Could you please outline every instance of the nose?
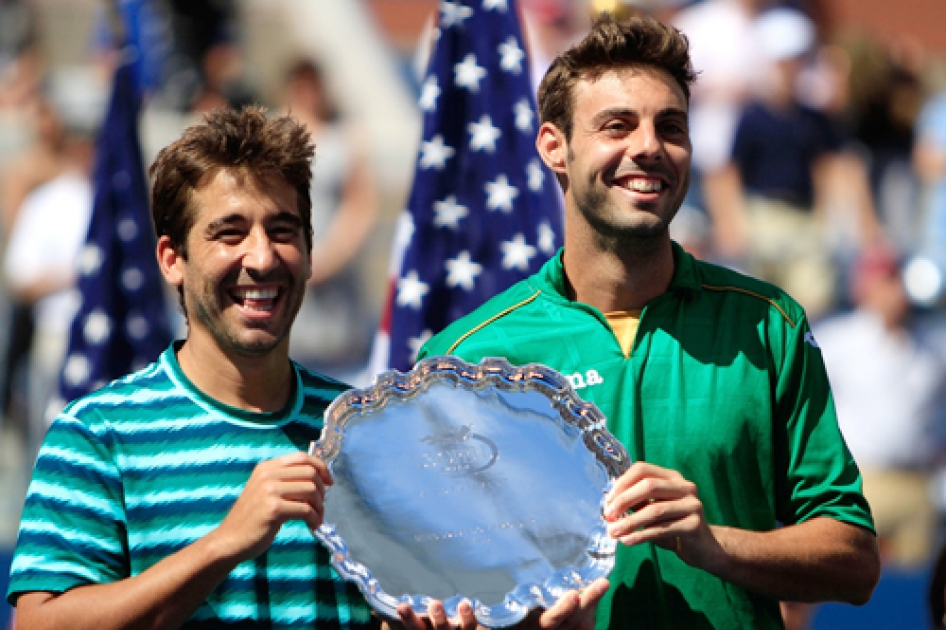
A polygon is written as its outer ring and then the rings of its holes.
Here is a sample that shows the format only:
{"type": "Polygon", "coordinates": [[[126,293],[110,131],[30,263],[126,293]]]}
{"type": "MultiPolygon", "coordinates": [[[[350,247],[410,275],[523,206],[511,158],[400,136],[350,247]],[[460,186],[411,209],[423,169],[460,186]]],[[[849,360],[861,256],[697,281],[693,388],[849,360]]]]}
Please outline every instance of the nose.
{"type": "Polygon", "coordinates": [[[655,125],[653,121],[641,121],[633,134],[629,152],[631,156],[636,162],[638,159],[651,160],[659,160],[664,152],[663,142],[659,135],[655,125]]]}
{"type": "Polygon", "coordinates": [[[276,252],[275,243],[270,239],[265,230],[256,230],[245,240],[246,248],[243,258],[243,263],[245,268],[264,274],[275,268],[278,264],[278,258],[276,252]]]}

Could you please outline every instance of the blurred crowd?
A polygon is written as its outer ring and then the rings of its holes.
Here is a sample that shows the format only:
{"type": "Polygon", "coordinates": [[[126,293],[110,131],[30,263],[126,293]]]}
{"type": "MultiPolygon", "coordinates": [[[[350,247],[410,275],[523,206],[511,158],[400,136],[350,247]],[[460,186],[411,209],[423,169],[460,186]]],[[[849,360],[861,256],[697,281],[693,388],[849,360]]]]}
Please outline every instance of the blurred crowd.
{"type": "MultiPolygon", "coordinates": [[[[698,256],[777,283],[805,306],[826,359],[843,431],[862,472],[887,563],[908,568],[929,566],[942,540],[946,498],[946,320],[944,276],[946,265],[946,59],[908,38],[880,40],[867,34],[828,29],[818,0],[520,0],[535,85],[554,56],[583,35],[594,12],[651,13],[687,34],[699,80],[689,105],[694,169],[690,195],[672,227],[672,236],[698,256]]],[[[44,404],[56,382],[75,298],[71,290],[92,204],[90,170],[93,142],[115,54],[115,18],[103,7],[89,36],[86,91],[52,82],[53,70],[45,61],[36,4],[28,0],[0,0],[0,441],[28,454],[38,443],[48,417],[44,404]]],[[[356,381],[366,361],[381,302],[364,280],[363,257],[370,241],[387,242],[381,209],[400,206],[404,199],[386,199],[377,185],[370,135],[352,123],[345,106],[329,89],[322,60],[301,52],[283,65],[278,96],[261,94],[241,45],[240,1],[153,0],[130,25],[140,38],[165,42],[141,62],[149,93],[149,120],[175,127],[165,134],[144,132],[147,163],[165,139],[208,108],[259,102],[299,117],[311,130],[318,144],[313,192],[314,274],[293,341],[293,356],[310,367],[345,380],[356,381]]],[[[413,51],[391,50],[403,67],[416,67],[425,56],[423,35],[413,51]]],[[[419,83],[407,70],[401,80],[415,92],[419,83]]]]}

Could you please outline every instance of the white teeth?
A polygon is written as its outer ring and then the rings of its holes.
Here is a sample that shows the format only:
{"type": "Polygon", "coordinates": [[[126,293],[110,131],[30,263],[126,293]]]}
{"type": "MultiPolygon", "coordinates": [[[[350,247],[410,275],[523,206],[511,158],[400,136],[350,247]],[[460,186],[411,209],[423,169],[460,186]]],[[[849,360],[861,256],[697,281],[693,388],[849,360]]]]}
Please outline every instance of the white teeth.
{"type": "Polygon", "coordinates": [[[238,289],[234,291],[235,295],[244,299],[257,300],[274,299],[278,294],[278,289],[238,289]]]}
{"type": "Polygon", "coordinates": [[[636,178],[630,180],[627,184],[628,189],[640,192],[657,192],[663,189],[663,185],[662,181],[658,180],[642,179],[636,178]]]}

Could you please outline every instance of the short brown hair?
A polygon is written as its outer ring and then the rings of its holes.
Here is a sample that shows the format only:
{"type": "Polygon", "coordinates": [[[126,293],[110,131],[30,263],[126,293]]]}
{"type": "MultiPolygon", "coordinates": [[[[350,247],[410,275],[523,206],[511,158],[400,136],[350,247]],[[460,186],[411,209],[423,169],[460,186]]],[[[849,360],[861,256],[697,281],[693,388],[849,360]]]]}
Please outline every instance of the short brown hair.
{"type": "Polygon", "coordinates": [[[219,109],[206,114],[202,122],[186,129],[181,138],[161,150],[149,171],[155,180],[152,190],[152,217],[157,237],[168,236],[174,249],[187,259],[186,238],[196,219],[194,192],[208,183],[221,170],[232,171],[236,174],[259,178],[275,175],[281,176],[296,190],[299,213],[303,223],[307,248],[311,249],[312,239],[310,186],[312,175],[311,166],[315,148],[309,133],[301,123],[289,116],[270,118],[263,107],[249,106],[241,110],[219,109]]]}
{"type": "Polygon", "coordinates": [[[623,67],[653,67],[667,72],[680,86],[688,101],[690,94],[690,85],[697,79],[690,60],[688,40],[681,32],[650,17],[633,17],[621,23],[606,11],[597,17],[588,35],[580,42],[557,57],[545,75],[538,89],[538,105],[541,122],[550,122],[564,132],[566,138],[571,138],[575,85],[582,79],[595,80],[608,70],[623,67]]]}

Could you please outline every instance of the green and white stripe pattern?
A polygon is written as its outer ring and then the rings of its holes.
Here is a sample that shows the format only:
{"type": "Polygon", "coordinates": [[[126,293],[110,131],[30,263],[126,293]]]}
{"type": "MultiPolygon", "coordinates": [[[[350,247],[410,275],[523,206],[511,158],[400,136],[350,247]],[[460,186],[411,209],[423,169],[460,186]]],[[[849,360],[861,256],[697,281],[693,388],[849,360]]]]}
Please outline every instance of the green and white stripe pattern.
{"type": "MultiPolygon", "coordinates": [[[[81,585],[113,582],[139,573],[212,531],[226,515],[258,462],[304,449],[319,436],[324,409],[346,386],[296,366],[295,397],[283,412],[255,413],[226,406],[200,393],[182,373],[172,346],[155,363],[70,404],[51,426],[37,461],[25,506],[11,572],[9,601],[28,591],[62,592],[81,585]]],[[[341,580],[329,565],[329,555],[300,520],[285,523],[267,553],[238,565],[184,627],[217,628],[281,628],[358,629],[371,624],[370,610],[355,586],[341,580]]]]}

